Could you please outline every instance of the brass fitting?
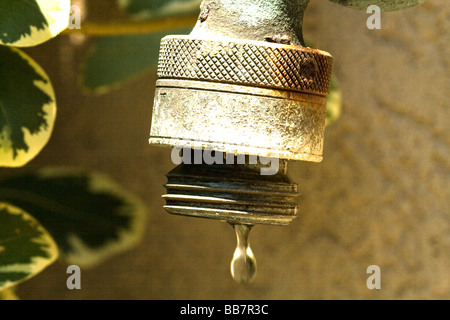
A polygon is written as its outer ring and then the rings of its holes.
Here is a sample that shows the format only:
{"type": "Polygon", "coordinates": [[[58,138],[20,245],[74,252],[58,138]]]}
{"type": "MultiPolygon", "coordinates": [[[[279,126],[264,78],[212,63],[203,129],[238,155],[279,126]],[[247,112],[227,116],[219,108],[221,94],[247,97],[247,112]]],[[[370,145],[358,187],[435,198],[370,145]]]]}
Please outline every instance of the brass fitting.
{"type": "Polygon", "coordinates": [[[297,216],[297,205],[294,200],[297,195],[297,185],[287,178],[287,160],[321,161],[326,117],[326,101],[331,77],[332,57],[326,52],[305,47],[301,30],[304,11],[309,0],[206,0],[202,2],[199,20],[189,36],[168,36],[162,39],[150,138],[150,143],[172,147],[177,158],[186,160],[168,174],[166,201],[165,207],[168,213],[224,220],[233,225],[237,234],[238,244],[231,266],[232,276],[239,282],[251,282],[254,278],[257,264],[247,242],[248,232],[254,224],[287,225],[297,216]],[[270,176],[261,173],[269,165],[267,159],[273,159],[277,166],[270,176]],[[204,161],[206,153],[211,157],[214,152],[215,163],[204,161]],[[201,162],[193,163],[195,152],[200,153],[201,162]]]}
{"type": "Polygon", "coordinates": [[[322,158],[327,96],[330,82],[332,57],[326,52],[301,46],[301,24],[302,10],[308,1],[298,0],[255,1],[230,0],[214,1],[203,1],[199,22],[189,36],[169,36],[162,39],[158,71],[150,143],[176,147],[211,149],[228,153],[320,162],[322,158]]]}

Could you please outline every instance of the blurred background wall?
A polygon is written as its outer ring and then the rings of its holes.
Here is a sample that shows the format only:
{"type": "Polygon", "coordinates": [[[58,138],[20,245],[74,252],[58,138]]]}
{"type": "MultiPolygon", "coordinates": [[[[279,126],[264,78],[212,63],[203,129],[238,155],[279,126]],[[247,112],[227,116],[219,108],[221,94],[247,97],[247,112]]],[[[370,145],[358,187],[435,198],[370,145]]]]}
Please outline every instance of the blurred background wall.
{"type": "MultiPolygon", "coordinates": [[[[290,177],[300,185],[299,217],[288,227],[257,226],[253,228],[250,240],[258,262],[258,275],[255,283],[245,286],[235,284],[229,273],[229,265],[235,245],[235,236],[230,226],[220,222],[168,215],[163,208],[165,173],[174,167],[170,160],[170,150],[147,145],[156,72],[104,96],[85,96],[77,85],[78,69],[90,42],[75,46],[68,36],[61,36],[41,46],[27,50],[44,68],[54,82],[59,109],[54,133],[48,146],[26,169],[50,165],[80,166],[105,172],[127,189],[139,195],[148,205],[149,215],[144,238],[138,246],[92,269],[82,270],[82,290],[69,291],[66,286],[66,264],[60,261],[19,287],[18,294],[23,299],[450,299],[450,229],[450,111],[450,49],[449,44],[450,17],[448,0],[431,0],[420,6],[401,11],[382,14],[381,30],[370,30],[366,28],[367,13],[345,8],[326,1],[312,0],[305,16],[304,35],[318,47],[334,55],[334,72],[339,79],[343,92],[344,107],[341,118],[327,129],[323,163],[294,162],[290,167],[290,177]],[[369,290],[366,286],[368,265],[378,265],[381,269],[381,290],[369,290]]],[[[103,7],[92,13],[106,13],[109,8],[103,7]]]]}

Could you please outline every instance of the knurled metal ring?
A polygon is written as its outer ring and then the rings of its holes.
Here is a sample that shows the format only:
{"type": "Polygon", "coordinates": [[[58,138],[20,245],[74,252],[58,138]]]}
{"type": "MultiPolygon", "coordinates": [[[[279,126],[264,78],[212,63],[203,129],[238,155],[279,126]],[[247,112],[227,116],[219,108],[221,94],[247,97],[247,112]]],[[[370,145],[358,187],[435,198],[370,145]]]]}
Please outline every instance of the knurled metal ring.
{"type": "Polygon", "coordinates": [[[279,44],[254,41],[226,40],[221,41],[206,39],[198,39],[187,36],[168,36],[162,39],[157,76],[161,79],[185,79],[220,82],[296,91],[324,96],[328,95],[332,66],[332,57],[328,53],[310,48],[279,44]]]}

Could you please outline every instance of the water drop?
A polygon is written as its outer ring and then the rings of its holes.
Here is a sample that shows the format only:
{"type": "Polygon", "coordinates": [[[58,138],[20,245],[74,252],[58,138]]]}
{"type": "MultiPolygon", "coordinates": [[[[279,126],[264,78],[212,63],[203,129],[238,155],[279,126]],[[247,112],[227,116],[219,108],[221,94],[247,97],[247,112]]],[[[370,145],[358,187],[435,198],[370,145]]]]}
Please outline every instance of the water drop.
{"type": "Polygon", "coordinates": [[[250,283],[254,281],[256,276],[256,260],[249,243],[248,238],[252,225],[234,224],[233,227],[235,231],[237,238],[237,246],[232,259],[231,264],[231,273],[234,280],[239,283],[250,283]]]}

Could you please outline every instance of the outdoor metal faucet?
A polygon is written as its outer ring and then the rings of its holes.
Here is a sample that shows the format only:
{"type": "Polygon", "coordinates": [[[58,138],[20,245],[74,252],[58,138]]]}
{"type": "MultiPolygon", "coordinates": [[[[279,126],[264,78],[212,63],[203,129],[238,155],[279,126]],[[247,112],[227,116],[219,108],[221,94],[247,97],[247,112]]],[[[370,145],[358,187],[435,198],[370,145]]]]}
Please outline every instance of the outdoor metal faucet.
{"type": "MultiPolygon", "coordinates": [[[[172,159],[178,166],[168,174],[165,210],[172,214],[210,218],[226,221],[235,227],[238,243],[231,266],[232,275],[237,282],[251,282],[256,276],[256,263],[248,242],[248,232],[255,224],[288,225],[297,216],[297,185],[287,178],[287,160],[322,161],[327,97],[332,69],[332,58],[329,53],[306,47],[302,34],[303,15],[310,0],[203,0],[198,22],[189,36],[169,36],[162,38],[150,137],[150,143],[173,148],[172,159]]],[[[361,7],[382,1],[335,1],[345,5],[361,7]]],[[[403,6],[421,1],[389,1],[388,6],[403,6]]]]}

